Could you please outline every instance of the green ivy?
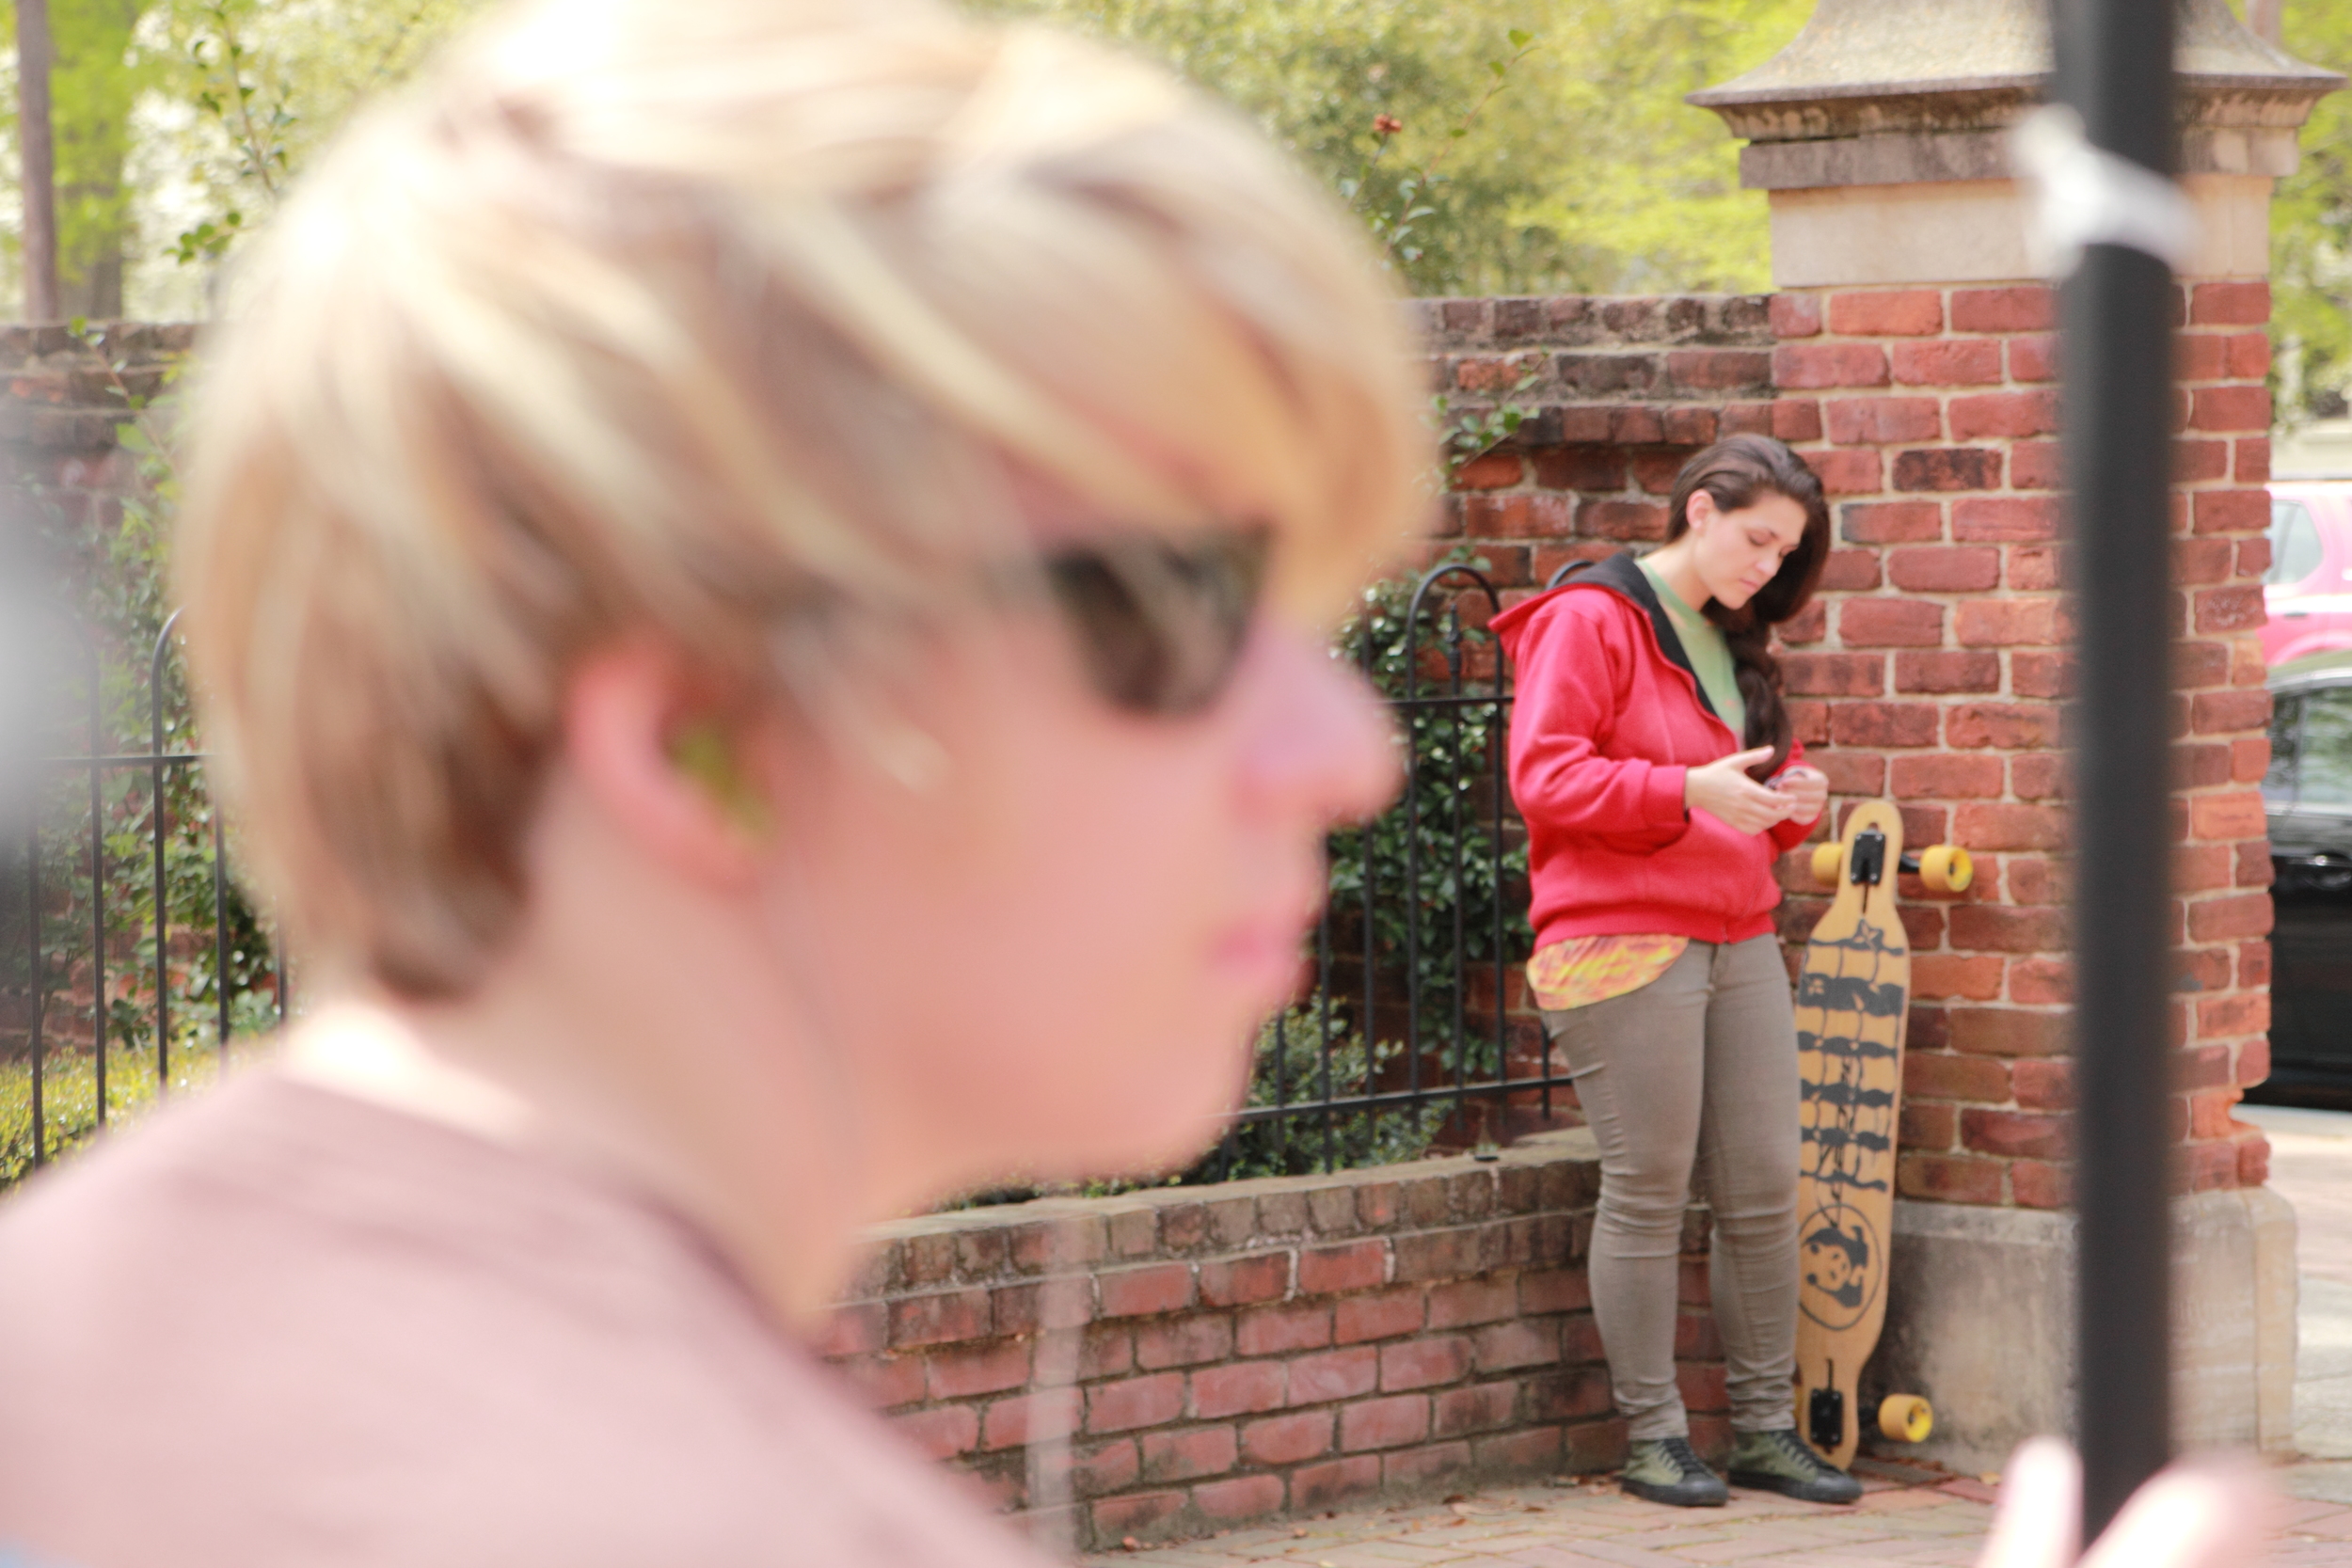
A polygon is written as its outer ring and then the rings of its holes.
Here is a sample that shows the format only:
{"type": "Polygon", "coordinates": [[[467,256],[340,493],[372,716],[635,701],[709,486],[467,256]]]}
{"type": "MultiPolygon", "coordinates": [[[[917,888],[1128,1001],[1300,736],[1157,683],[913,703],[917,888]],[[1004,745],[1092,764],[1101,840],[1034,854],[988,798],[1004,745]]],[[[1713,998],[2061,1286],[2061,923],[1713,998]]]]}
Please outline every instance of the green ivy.
{"type": "MultiPolygon", "coordinates": [[[[1318,1111],[1302,1108],[1290,1115],[1238,1122],[1217,1149],[1184,1175],[1187,1183],[1288,1175],[1395,1164],[1422,1157],[1452,1107],[1443,1102],[1383,1110],[1318,1111]]],[[[1338,1010],[1311,1004],[1287,1008],[1263,1025],[1255,1043],[1247,1110],[1354,1099],[1379,1090],[1406,1048],[1393,1040],[1368,1045],[1360,1032],[1340,1028],[1338,1010]]]]}
{"type": "MultiPolygon", "coordinates": [[[[1533,943],[1524,905],[1526,853],[1523,836],[1510,828],[1508,798],[1497,763],[1506,732],[1496,706],[1492,673],[1470,679],[1470,661],[1483,650],[1488,673],[1501,657],[1490,633],[1467,627],[1451,593],[1426,594],[1418,626],[1406,624],[1414,581],[1389,578],[1365,590],[1358,611],[1341,630],[1334,655],[1364,670],[1380,692],[1404,705],[1399,741],[1411,750],[1407,786],[1397,802],[1372,822],[1331,835],[1329,889],[1336,924],[1364,920],[1367,898],[1375,979],[1393,993],[1415,992],[1417,1037],[1448,1079],[1458,1069],[1475,1081],[1500,1069],[1492,1031],[1456,1027],[1469,1004],[1464,990],[1473,966],[1522,961],[1533,943]]],[[[1484,572],[1489,563],[1457,549],[1438,564],[1484,572]]]]}

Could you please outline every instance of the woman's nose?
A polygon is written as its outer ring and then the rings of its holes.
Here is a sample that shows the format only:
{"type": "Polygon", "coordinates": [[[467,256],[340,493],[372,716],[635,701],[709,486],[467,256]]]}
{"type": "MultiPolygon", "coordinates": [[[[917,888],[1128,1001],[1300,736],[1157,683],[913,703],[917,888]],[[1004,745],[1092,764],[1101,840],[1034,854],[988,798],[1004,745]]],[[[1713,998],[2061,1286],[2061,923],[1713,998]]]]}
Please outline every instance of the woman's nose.
{"type": "Polygon", "coordinates": [[[1320,640],[1298,628],[1279,625],[1261,631],[1245,659],[1243,783],[1249,796],[1263,805],[1309,816],[1320,824],[1359,819],[1375,814],[1396,797],[1403,780],[1397,732],[1387,706],[1359,672],[1332,657],[1320,640]]]}

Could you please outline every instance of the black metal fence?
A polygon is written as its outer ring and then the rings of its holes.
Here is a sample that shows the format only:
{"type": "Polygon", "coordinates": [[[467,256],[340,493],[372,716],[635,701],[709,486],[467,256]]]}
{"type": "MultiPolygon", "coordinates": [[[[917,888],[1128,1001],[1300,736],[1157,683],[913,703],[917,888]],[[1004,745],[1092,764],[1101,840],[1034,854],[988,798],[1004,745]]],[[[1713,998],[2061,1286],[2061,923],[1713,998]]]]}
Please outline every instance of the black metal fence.
{"type": "MultiPolygon", "coordinates": [[[[1502,602],[1479,562],[1449,562],[1414,580],[1373,588],[1334,652],[1356,662],[1393,705],[1405,762],[1406,790],[1381,817],[1332,836],[1328,898],[1294,1002],[1261,1031],[1248,1099],[1220,1145],[1187,1179],[1203,1181],[1412,1159],[1435,1145],[1473,1148],[1553,1118],[1565,1085],[1517,980],[1528,948],[1524,836],[1511,810],[1503,753],[1512,700],[1508,673],[1486,625],[1502,602]]],[[[72,694],[52,732],[69,741],[47,757],[33,820],[0,862],[0,1181],[9,1180],[121,1116],[229,1069],[241,1046],[283,1021],[289,999],[287,970],[230,871],[232,847],[209,795],[167,623],[139,662],[75,632],[73,667],[51,684],[72,694]]]]}
{"type": "Polygon", "coordinates": [[[1447,562],[1413,582],[1377,585],[1342,637],[1338,654],[1355,660],[1391,704],[1407,780],[1399,800],[1378,819],[1332,836],[1328,895],[1298,1003],[1268,1022],[1259,1042],[1249,1101],[1194,1180],[1294,1173],[1412,1158],[1433,1146],[1477,1148],[1550,1122],[1570,1101],[1539,1021],[1518,980],[1529,948],[1524,833],[1513,812],[1504,768],[1512,697],[1508,668],[1486,626],[1503,600],[1480,562],[1447,562]]]}
{"type": "Polygon", "coordinates": [[[54,703],[45,726],[54,749],[38,762],[28,819],[0,856],[0,1181],[13,1180],[122,1116],[225,1072],[241,1037],[257,1035],[284,1018],[287,980],[262,925],[230,876],[225,828],[205,786],[203,754],[186,748],[190,726],[167,621],[140,660],[104,648],[86,628],[67,622],[56,639],[70,650],[41,682],[54,703]]]}

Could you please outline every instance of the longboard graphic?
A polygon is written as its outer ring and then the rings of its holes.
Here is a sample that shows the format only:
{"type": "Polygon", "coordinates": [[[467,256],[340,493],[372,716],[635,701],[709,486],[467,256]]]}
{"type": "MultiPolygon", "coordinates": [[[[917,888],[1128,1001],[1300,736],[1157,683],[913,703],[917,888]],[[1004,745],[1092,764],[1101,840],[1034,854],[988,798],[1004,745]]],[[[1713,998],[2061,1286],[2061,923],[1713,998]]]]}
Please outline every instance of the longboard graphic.
{"type": "MultiPolygon", "coordinates": [[[[1833,1465],[1849,1465],[1860,1436],[1856,1384],[1883,1325],[1910,972],[1908,942],[1896,905],[1896,872],[1915,868],[1937,891],[1964,890],[1971,873],[1965,851],[1939,845],[1912,863],[1903,857],[1900,815],[1886,802],[1869,801],[1854,809],[1840,842],[1816,850],[1815,874],[1838,891],[1807,942],[1796,991],[1801,1107],[1797,1421],[1801,1431],[1833,1465]]],[[[1879,1412],[1881,1430],[1912,1440],[1926,1436],[1926,1402],[1899,1395],[1879,1412]]]]}

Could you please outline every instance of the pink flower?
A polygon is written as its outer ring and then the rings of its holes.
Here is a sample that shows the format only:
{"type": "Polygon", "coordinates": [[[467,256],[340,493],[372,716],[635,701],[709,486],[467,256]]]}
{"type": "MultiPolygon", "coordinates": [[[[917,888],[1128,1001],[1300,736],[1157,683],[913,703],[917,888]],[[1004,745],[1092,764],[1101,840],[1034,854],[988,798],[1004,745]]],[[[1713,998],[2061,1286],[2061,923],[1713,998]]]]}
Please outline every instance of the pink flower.
{"type": "Polygon", "coordinates": [[[1385,136],[1396,134],[1404,130],[1403,121],[1392,115],[1384,113],[1377,116],[1374,122],[1374,129],[1377,135],[1385,136]]]}

